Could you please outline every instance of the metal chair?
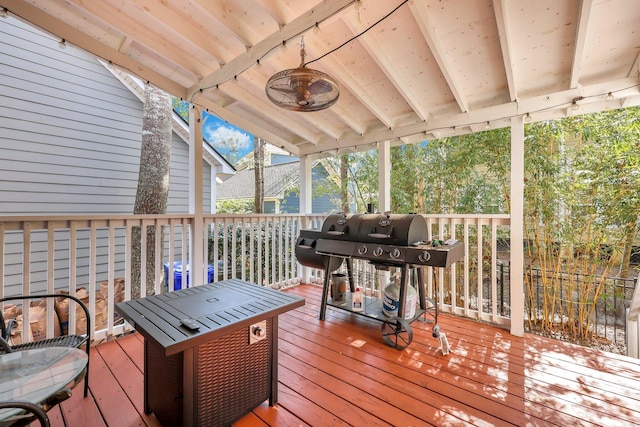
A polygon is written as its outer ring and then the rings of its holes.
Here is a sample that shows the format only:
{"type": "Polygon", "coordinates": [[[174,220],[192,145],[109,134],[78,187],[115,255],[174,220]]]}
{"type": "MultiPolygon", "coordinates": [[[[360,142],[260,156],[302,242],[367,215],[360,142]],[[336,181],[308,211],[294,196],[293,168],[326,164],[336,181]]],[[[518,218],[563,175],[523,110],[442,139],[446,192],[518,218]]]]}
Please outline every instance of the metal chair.
{"type": "Polygon", "coordinates": [[[16,427],[31,424],[35,417],[40,423],[41,427],[50,427],[50,422],[48,416],[42,407],[33,403],[25,401],[2,401],[0,404],[0,409],[10,409],[14,408],[23,410],[25,412],[17,415],[9,420],[4,420],[0,422],[0,425],[5,426],[9,426],[16,427]]]}
{"type": "MultiPolygon", "coordinates": [[[[81,348],[84,344],[87,355],[87,359],[86,374],[84,378],[85,383],[84,392],[84,397],[87,397],[89,386],[89,368],[91,320],[89,311],[85,304],[77,297],[66,294],[43,294],[45,295],[16,296],[0,298],[0,303],[15,300],[37,300],[45,298],[65,298],[73,300],[84,310],[86,318],[87,332],[85,335],[71,334],[14,345],[9,344],[8,347],[4,344],[0,345],[0,353],[38,348],[53,347],[64,347],[81,348]]],[[[0,312],[0,329],[3,340],[10,344],[10,334],[13,321],[8,327],[5,321],[2,309],[0,312]]]]}

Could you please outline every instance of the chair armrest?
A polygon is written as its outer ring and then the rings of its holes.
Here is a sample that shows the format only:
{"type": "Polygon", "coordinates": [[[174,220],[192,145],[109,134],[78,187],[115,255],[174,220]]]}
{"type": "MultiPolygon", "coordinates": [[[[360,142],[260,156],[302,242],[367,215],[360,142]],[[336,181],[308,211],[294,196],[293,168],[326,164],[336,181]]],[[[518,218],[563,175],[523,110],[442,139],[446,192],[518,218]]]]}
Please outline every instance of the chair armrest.
{"type": "Polygon", "coordinates": [[[45,411],[38,405],[30,402],[24,401],[4,401],[0,403],[0,409],[8,409],[15,408],[24,410],[33,414],[39,421],[42,427],[49,427],[50,423],[49,419],[45,411]]]}
{"type": "Polygon", "coordinates": [[[4,353],[11,353],[12,351],[10,344],[7,341],[4,337],[0,337],[0,347],[4,353]]]}
{"type": "MultiPolygon", "coordinates": [[[[87,336],[89,336],[91,332],[91,322],[90,313],[86,305],[78,298],[72,295],[59,293],[60,294],[43,294],[37,295],[19,296],[15,296],[0,298],[0,303],[7,301],[16,300],[37,300],[47,298],[65,298],[70,299],[76,302],[83,310],[85,312],[87,324],[87,336]]],[[[7,327],[6,327],[2,312],[0,310],[0,319],[1,321],[0,328],[2,331],[2,337],[6,339],[7,338],[7,327]]]]}

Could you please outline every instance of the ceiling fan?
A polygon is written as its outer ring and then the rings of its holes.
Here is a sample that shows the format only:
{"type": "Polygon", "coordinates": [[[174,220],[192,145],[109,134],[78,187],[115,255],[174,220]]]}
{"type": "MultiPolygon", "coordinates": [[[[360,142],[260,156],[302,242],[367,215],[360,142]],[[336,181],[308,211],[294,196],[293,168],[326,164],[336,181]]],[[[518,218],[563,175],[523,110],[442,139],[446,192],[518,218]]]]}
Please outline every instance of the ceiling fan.
{"type": "Polygon", "coordinates": [[[337,101],[340,93],[337,83],[332,77],[320,71],[306,68],[304,61],[305,56],[304,39],[302,39],[300,52],[301,62],[298,68],[281,71],[273,75],[266,83],[265,90],[267,96],[271,102],[278,106],[289,110],[306,112],[322,110],[331,106],[337,101]]]}

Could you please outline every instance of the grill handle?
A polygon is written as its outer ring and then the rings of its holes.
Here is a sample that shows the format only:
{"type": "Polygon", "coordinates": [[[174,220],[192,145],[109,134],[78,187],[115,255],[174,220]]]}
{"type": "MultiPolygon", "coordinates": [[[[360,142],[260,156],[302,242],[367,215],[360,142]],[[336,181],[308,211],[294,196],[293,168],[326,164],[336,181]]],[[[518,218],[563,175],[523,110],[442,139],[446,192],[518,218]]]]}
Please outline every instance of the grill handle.
{"type": "Polygon", "coordinates": [[[327,234],[332,235],[344,235],[345,233],[344,231],[330,230],[329,231],[328,229],[327,234]]]}
{"type": "Polygon", "coordinates": [[[331,257],[335,257],[340,258],[350,259],[352,257],[349,255],[338,255],[333,253],[318,251],[316,251],[316,254],[319,255],[331,257]]]}
{"type": "Polygon", "coordinates": [[[372,233],[369,233],[368,236],[373,238],[380,239],[387,239],[391,238],[391,235],[393,230],[393,226],[391,226],[388,231],[388,234],[378,233],[376,233],[375,227],[372,231],[372,233]]]}

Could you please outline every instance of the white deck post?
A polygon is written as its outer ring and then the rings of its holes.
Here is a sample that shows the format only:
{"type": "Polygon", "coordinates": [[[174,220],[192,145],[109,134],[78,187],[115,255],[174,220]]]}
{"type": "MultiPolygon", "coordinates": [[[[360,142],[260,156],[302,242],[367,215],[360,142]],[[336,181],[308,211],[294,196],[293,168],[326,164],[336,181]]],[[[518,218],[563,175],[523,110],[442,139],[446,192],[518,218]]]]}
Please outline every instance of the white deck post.
{"type": "Polygon", "coordinates": [[[636,287],[629,307],[626,312],[627,350],[627,356],[636,358],[640,358],[640,277],[638,277],[636,281],[636,287]]]}
{"type": "Polygon", "coordinates": [[[210,203],[210,213],[214,215],[217,211],[216,207],[217,191],[217,175],[220,168],[222,167],[215,164],[211,164],[210,173],[211,198],[210,203]]]}
{"type": "Polygon", "coordinates": [[[518,336],[524,336],[524,261],[524,121],[522,116],[511,118],[511,187],[510,222],[511,262],[510,266],[511,300],[511,334],[518,336]]]}
{"type": "MultiPolygon", "coordinates": [[[[304,215],[312,213],[312,167],[313,161],[307,156],[301,156],[299,165],[300,169],[300,184],[299,211],[301,215],[304,215]]],[[[298,277],[300,277],[302,283],[310,283],[311,273],[311,269],[298,263],[298,277]]],[[[303,219],[300,225],[301,230],[309,227],[308,219],[303,219]]]]}
{"type": "Polygon", "coordinates": [[[203,161],[202,112],[197,108],[190,108],[189,117],[189,125],[190,129],[189,136],[189,214],[194,215],[194,219],[190,227],[190,238],[188,263],[190,263],[189,282],[191,285],[207,283],[204,279],[203,268],[206,262],[204,258],[203,210],[203,161]]]}
{"type": "Polygon", "coordinates": [[[390,210],[391,206],[390,193],[390,178],[391,164],[390,141],[384,141],[379,143],[378,150],[379,181],[379,203],[378,210],[382,213],[390,210]]]}
{"type": "MultiPolygon", "coordinates": [[[[378,143],[378,166],[379,170],[378,183],[379,187],[378,190],[379,194],[378,211],[383,213],[391,210],[390,184],[391,162],[391,155],[390,150],[391,144],[389,140],[378,143]]],[[[391,271],[381,271],[379,276],[378,276],[381,283],[388,283],[391,277],[391,271]]]]}

